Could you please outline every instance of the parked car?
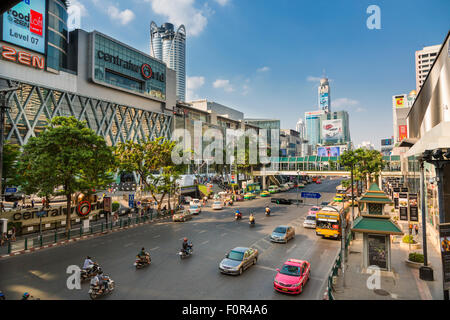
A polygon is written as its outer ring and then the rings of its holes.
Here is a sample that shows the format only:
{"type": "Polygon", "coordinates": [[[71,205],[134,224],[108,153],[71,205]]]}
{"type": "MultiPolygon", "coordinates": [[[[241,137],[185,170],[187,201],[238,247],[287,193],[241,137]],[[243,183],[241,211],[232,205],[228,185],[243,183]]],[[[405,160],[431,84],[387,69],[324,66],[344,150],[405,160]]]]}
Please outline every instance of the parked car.
{"type": "Polygon", "coordinates": [[[212,205],[212,209],[215,210],[222,210],[223,208],[223,202],[221,201],[214,201],[212,205]]]}
{"type": "Polygon", "coordinates": [[[200,200],[198,199],[192,199],[190,202],[191,207],[192,205],[196,205],[200,207],[202,204],[200,200]]]}
{"type": "Polygon", "coordinates": [[[334,202],[343,202],[344,200],[344,196],[342,195],[336,195],[333,199],[334,202]]]}
{"type": "Polygon", "coordinates": [[[201,213],[201,210],[199,206],[197,205],[190,205],[189,210],[188,208],[189,213],[194,214],[192,215],[197,215],[201,213]]]}
{"type": "Polygon", "coordinates": [[[256,263],[258,258],[258,250],[256,249],[244,247],[238,247],[233,249],[232,249],[220,263],[219,265],[219,269],[221,273],[227,274],[242,275],[243,271],[247,269],[256,263]]]}
{"type": "Polygon", "coordinates": [[[244,194],[244,199],[247,200],[252,200],[256,198],[256,195],[252,193],[248,193],[244,194]]]}
{"type": "Polygon", "coordinates": [[[271,242],[283,243],[287,243],[291,238],[292,240],[295,236],[295,228],[291,226],[282,225],[275,228],[270,237],[271,242]]]}
{"type": "Polygon", "coordinates": [[[260,196],[263,197],[270,197],[270,193],[268,191],[264,191],[260,193],[260,196]]]}
{"type": "Polygon", "coordinates": [[[311,228],[315,229],[316,227],[316,216],[314,215],[309,215],[307,216],[306,216],[304,221],[303,223],[303,227],[307,228],[311,228]]]}
{"type": "Polygon", "coordinates": [[[279,292],[291,294],[298,294],[302,293],[305,285],[308,281],[310,277],[311,270],[311,266],[309,262],[296,259],[288,259],[283,265],[281,269],[277,269],[277,274],[274,279],[274,289],[279,292]]]}

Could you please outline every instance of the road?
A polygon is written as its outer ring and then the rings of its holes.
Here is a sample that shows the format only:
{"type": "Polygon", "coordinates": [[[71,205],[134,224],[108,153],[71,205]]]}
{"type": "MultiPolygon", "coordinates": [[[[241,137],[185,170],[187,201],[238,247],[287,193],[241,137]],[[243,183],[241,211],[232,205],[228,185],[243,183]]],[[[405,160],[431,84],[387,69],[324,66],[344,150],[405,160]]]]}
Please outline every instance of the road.
{"type": "MultiPolygon", "coordinates": [[[[304,229],[302,225],[303,218],[311,206],[281,205],[271,204],[272,217],[264,217],[264,208],[270,200],[263,198],[237,203],[245,218],[239,222],[234,222],[234,211],[237,206],[218,211],[204,209],[200,215],[185,223],[166,222],[148,225],[54,248],[40,250],[36,252],[0,260],[0,288],[8,299],[18,299],[26,291],[41,299],[88,299],[89,282],[83,283],[81,290],[69,290],[66,285],[67,276],[66,269],[69,265],[81,265],[86,255],[91,255],[116,282],[116,291],[102,299],[165,299],[190,300],[215,299],[219,300],[236,299],[240,300],[259,299],[321,299],[328,273],[341,244],[337,241],[318,238],[313,229],[304,229]],[[311,279],[305,288],[304,293],[298,296],[289,296],[275,292],[272,283],[277,270],[287,258],[296,258],[308,260],[312,265],[311,279]],[[238,246],[249,246],[257,248],[260,252],[257,264],[244,272],[241,276],[222,275],[217,266],[228,250],[238,246]],[[289,224],[296,227],[296,237],[287,244],[273,244],[267,238],[276,225],[289,224]],[[151,252],[152,265],[145,269],[135,270],[133,264],[135,256],[142,246],[151,252]],[[187,259],[181,260],[177,254],[184,236],[192,240],[194,245],[194,255],[187,259]],[[256,215],[256,226],[250,230],[248,223],[248,216],[251,211],[256,215]]],[[[323,193],[321,201],[330,201],[340,180],[325,179],[321,185],[308,185],[303,191],[323,193]]],[[[273,196],[296,199],[296,193],[292,191],[273,196]]]]}

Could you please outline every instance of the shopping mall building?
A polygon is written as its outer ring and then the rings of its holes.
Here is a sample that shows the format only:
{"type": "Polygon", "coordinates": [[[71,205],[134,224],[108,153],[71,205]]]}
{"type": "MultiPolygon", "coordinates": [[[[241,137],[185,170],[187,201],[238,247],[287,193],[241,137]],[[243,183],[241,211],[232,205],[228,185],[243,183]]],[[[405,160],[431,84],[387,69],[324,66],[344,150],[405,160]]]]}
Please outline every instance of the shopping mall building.
{"type": "Polygon", "coordinates": [[[176,88],[175,71],[168,68],[165,63],[99,32],[87,32],[79,29],[68,33],[67,24],[67,3],[61,0],[35,0],[31,2],[23,1],[2,15],[0,41],[0,88],[19,86],[18,89],[7,94],[6,101],[8,108],[6,112],[5,134],[6,140],[22,145],[26,144],[29,138],[35,136],[42,131],[49,120],[56,116],[73,116],[83,121],[98,134],[104,136],[109,145],[113,145],[126,140],[137,140],[162,136],[170,138],[173,115],[172,111],[176,105],[176,88]]]}

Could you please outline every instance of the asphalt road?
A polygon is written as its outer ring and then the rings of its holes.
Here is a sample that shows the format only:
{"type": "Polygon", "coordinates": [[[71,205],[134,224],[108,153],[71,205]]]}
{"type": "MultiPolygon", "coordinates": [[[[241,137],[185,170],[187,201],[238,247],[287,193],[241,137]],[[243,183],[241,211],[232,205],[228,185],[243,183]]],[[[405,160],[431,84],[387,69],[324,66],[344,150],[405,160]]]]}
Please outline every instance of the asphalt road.
{"type": "MultiPolygon", "coordinates": [[[[66,270],[69,265],[81,265],[86,255],[90,255],[116,283],[116,291],[102,299],[167,299],[188,300],[217,299],[221,300],[234,299],[240,300],[255,299],[321,299],[325,289],[324,285],[329,271],[340,246],[340,242],[316,237],[314,229],[304,229],[302,225],[305,216],[310,206],[282,205],[269,204],[272,209],[272,217],[264,217],[264,208],[270,201],[270,197],[237,203],[235,206],[219,211],[213,211],[207,208],[192,220],[185,223],[176,223],[170,222],[148,225],[54,248],[40,250],[36,252],[0,260],[0,288],[8,299],[19,299],[26,290],[39,299],[88,299],[89,282],[83,283],[81,290],[68,290],[66,284],[67,277],[66,270]],[[291,296],[274,292],[273,281],[276,271],[288,257],[308,260],[312,266],[311,279],[300,296],[291,296]],[[218,264],[228,251],[236,246],[248,246],[257,248],[260,252],[257,264],[247,270],[240,276],[222,275],[218,269],[218,264]],[[269,235],[276,226],[284,224],[293,225],[296,229],[296,237],[287,244],[274,244],[269,241],[269,235]],[[135,256],[143,245],[151,253],[152,266],[136,271],[133,265],[135,256]],[[184,236],[192,240],[194,245],[194,254],[188,259],[181,260],[177,254],[184,236]],[[250,230],[248,223],[248,216],[251,211],[256,215],[256,226],[250,230]],[[238,222],[234,221],[234,212],[238,206],[243,213],[244,219],[238,222]]],[[[303,191],[323,193],[321,201],[330,201],[340,180],[325,179],[321,185],[308,185],[303,191]]],[[[296,193],[292,191],[273,196],[296,199],[296,193]]],[[[306,200],[314,204],[316,200],[306,200]]]]}

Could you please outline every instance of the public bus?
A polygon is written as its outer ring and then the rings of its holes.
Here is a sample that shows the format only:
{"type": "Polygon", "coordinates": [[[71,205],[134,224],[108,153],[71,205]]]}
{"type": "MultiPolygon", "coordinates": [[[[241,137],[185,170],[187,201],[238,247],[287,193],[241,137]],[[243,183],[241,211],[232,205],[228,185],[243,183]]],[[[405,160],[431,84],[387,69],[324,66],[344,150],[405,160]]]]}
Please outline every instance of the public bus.
{"type": "Polygon", "coordinates": [[[329,238],[340,239],[342,230],[341,229],[341,217],[346,215],[348,211],[349,205],[340,203],[332,202],[330,205],[326,206],[320,210],[316,213],[316,235],[321,236],[324,238],[329,238]]]}

